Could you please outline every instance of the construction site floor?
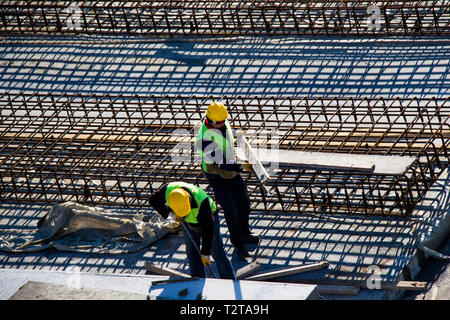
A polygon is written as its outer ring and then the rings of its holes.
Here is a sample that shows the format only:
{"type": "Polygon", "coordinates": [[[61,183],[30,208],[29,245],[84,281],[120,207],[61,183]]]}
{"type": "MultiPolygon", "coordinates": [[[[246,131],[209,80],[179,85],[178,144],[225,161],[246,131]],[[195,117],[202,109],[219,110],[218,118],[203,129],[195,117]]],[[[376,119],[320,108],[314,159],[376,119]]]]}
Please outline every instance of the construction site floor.
{"type": "MultiPolygon", "coordinates": [[[[405,218],[326,215],[314,215],[278,214],[259,212],[252,213],[250,220],[252,231],[260,235],[261,239],[259,245],[248,245],[251,256],[245,262],[238,259],[229,240],[227,228],[221,213],[221,226],[226,252],[231,259],[233,266],[236,270],[257,259],[261,266],[260,272],[326,260],[330,263],[328,268],[276,279],[281,282],[303,282],[331,280],[356,280],[367,279],[373,272],[384,281],[411,280],[421,271],[425,260],[422,251],[417,249],[421,243],[432,240],[433,243],[445,243],[448,232],[448,222],[450,211],[449,177],[446,171],[409,218],[405,218]]],[[[189,273],[183,238],[176,234],[169,234],[144,250],[126,255],[112,255],[63,252],[54,250],[25,254],[0,253],[0,269],[24,269],[38,271],[61,271],[99,274],[132,275],[146,275],[145,262],[189,273]]],[[[1,203],[0,224],[4,230],[21,228],[26,229],[36,228],[37,221],[49,210],[50,206],[27,204],[1,203]]],[[[403,291],[361,289],[357,295],[320,295],[321,299],[402,299],[403,291]]],[[[448,286],[440,286],[439,296],[448,297],[448,286]]],[[[112,208],[117,211],[129,213],[133,212],[133,208],[112,208]]],[[[3,287],[9,281],[2,276],[3,287]]],[[[7,295],[0,298],[7,299],[7,295]]],[[[208,273],[209,278],[214,276],[208,273]]]]}
{"type": "MultiPolygon", "coordinates": [[[[37,43],[42,37],[7,37],[8,42],[0,42],[0,89],[9,92],[97,93],[160,94],[200,94],[229,95],[359,97],[448,97],[450,90],[448,79],[450,43],[446,37],[381,37],[374,39],[351,37],[339,40],[325,37],[282,37],[262,38],[242,37],[231,41],[173,40],[144,41],[130,37],[100,37],[64,36],[47,38],[61,43],[37,43]],[[107,43],[112,40],[122,43],[107,43]]],[[[281,281],[304,280],[365,280],[372,270],[380,270],[382,280],[390,281],[414,279],[424,264],[424,254],[418,247],[420,243],[437,236],[443,243],[449,232],[441,229],[448,223],[450,212],[450,178],[447,170],[434,185],[409,218],[378,216],[373,217],[323,214],[315,215],[251,212],[250,223],[253,231],[261,236],[260,244],[249,247],[251,256],[246,263],[238,259],[230,243],[225,222],[221,212],[221,226],[226,252],[230,257],[235,270],[256,259],[262,264],[261,272],[273,269],[325,260],[330,262],[329,268],[280,279],[281,281]]],[[[144,263],[147,262],[189,273],[183,239],[176,235],[168,235],[145,250],[126,255],[108,255],[62,252],[54,250],[25,254],[0,253],[0,268],[39,272],[58,271],[139,276],[146,275],[144,263]]],[[[36,228],[37,222],[49,209],[50,205],[2,202],[0,206],[0,227],[2,231],[14,228],[26,230],[36,228]]],[[[337,295],[322,295],[322,299],[389,299],[402,297],[403,292],[361,289],[357,296],[337,295]]],[[[9,278],[0,278],[2,299],[8,299],[13,292],[2,290],[9,278]]],[[[439,286],[444,292],[438,292],[437,297],[448,297],[448,286],[439,286]]],[[[110,208],[127,213],[136,212],[136,208],[110,208]]],[[[444,274],[448,268],[445,264],[438,272],[444,274]]]]}
{"type": "Polygon", "coordinates": [[[417,36],[364,38],[360,37],[333,38],[320,36],[288,37],[241,37],[225,40],[204,38],[184,39],[153,39],[119,36],[80,36],[34,36],[6,37],[0,45],[0,90],[11,92],[38,92],[95,94],[216,95],[232,95],[335,97],[448,97],[450,93],[448,82],[449,37],[417,36]]]}

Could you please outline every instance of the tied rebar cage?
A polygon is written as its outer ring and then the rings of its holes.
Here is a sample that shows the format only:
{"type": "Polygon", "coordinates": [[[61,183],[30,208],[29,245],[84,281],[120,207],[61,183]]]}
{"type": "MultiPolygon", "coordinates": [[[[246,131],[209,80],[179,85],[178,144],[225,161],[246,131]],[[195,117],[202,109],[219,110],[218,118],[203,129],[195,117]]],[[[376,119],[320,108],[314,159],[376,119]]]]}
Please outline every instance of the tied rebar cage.
{"type": "MultiPolygon", "coordinates": [[[[168,96],[52,94],[17,94],[3,93],[0,98],[0,196],[2,201],[52,203],[64,201],[73,201],[91,204],[148,207],[148,198],[162,183],[179,180],[198,184],[211,193],[194,150],[195,132],[199,127],[208,104],[219,97],[209,96],[168,96]],[[177,157],[180,144],[184,146],[185,156],[177,157]]],[[[266,131],[275,132],[278,137],[276,141],[267,136],[266,145],[283,149],[332,153],[412,156],[416,159],[404,174],[395,175],[280,166],[267,184],[268,193],[264,192],[253,174],[244,174],[248,187],[252,208],[256,210],[293,212],[334,213],[407,216],[448,165],[450,140],[450,99],[325,98],[289,97],[224,97],[220,98],[229,108],[232,128],[256,133],[266,131]]]]}
{"type": "Polygon", "coordinates": [[[282,36],[297,35],[435,35],[450,34],[450,3],[446,0],[430,0],[364,1],[356,0],[272,1],[179,1],[3,1],[0,7],[0,32],[8,33],[57,34],[119,34],[161,36],[165,37],[180,36],[239,36],[250,35],[255,36],[278,35],[282,36]]]}

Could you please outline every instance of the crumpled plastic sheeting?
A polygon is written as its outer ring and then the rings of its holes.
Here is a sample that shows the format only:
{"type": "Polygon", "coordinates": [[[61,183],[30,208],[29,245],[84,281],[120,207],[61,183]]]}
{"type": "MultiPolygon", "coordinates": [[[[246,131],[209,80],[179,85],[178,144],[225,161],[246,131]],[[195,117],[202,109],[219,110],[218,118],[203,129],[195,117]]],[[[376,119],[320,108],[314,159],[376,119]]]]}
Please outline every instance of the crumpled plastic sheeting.
{"type": "Polygon", "coordinates": [[[179,222],[163,218],[157,213],[144,214],[139,212],[134,215],[125,215],[101,208],[82,205],[74,202],[67,202],[54,206],[38,223],[38,227],[36,231],[10,230],[0,230],[0,251],[19,253],[42,251],[49,248],[53,248],[62,251],[87,252],[113,254],[122,254],[138,251],[158,240],[171,231],[180,227],[179,222]]]}

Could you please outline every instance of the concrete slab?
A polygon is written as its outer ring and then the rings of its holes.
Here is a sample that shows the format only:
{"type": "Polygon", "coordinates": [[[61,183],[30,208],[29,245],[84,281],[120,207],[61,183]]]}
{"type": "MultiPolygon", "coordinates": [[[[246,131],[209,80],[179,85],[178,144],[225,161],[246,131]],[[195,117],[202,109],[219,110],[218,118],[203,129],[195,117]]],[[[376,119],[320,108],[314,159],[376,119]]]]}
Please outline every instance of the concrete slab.
{"type": "Polygon", "coordinates": [[[318,298],[316,285],[294,284],[257,281],[214,279],[207,278],[194,281],[158,285],[150,287],[150,299],[171,299],[198,300],[200,296],[204,300],[306,300],[318,298]],[[186,296],[180,298],[179,294],[183,289],[187,289],[186,296]]]}
{"type": "MultiPolygon", "coordinates": [[[[147,297],[151,281],[165,279],[168,277],[155,276],[106,274],[90,273],[80,272],[80,268],[74,267],[64,272],[58,271],[28,270],[18,269],[0,269],[0,300],[5,300],[10,298],[30,281],[63,286],[54,288],[60,288],[62,292],[67,289],[73,289],[77,290],[86,289],[90,290],[92,289],[121,292],[123,294],[127,294],[147,297]]],[[[44,286],[44,291],[48,290],[44,286]]],[[[42,292],[47,296],[49,295],[42,292]]]]}
{"type": "Polygon", "coordinates": [[[48,299],[52,300],[81,299],[121,299],[140,300],[148,297],[153,300],[166,299],[198,300],[200,296],[202,300],[295,300],[318,299],[316,285],[273,283],[261,281],[254,281],[215,279],[199,279],[195,281],[166,283],[153,285],[151,281],[168,280],[169,276],[153,276],[131,275],[126,276],[114,274],[93,274],[81,272],[75,269],[71,272],[62,272],[31,270],[0,269],[0,299],[48,299]],[[186,295],[180,296],[179,291],[188,288],[186,295]]]}
{"type": "Polygon", "coordinates": [[[8,300],[146,300],[148,296],[109,290],[83,289],[78,289],[63,285],[51,284],[40,282],[29,281],[14,294],[8,300]]]}
{"type": "MultiPolygon", "coordinates": [[[[264,164],[270,164],[276,167],[285,167],[306,168],[353,171],[358,172],[368,172],[381,175],[401,175],[405,173],[408,168],[412,165],[416,158],[407,156],[387,156],[375,155],[353,154],[347,154],[320,152],[310,152],[289,150],[277,149],[272,149],[256,148],[254,149],[260,161],[264,164]]],[[[247,160],[242,150],[238,147],[236,153],[237,157],[242,161],[247,160]]]]}

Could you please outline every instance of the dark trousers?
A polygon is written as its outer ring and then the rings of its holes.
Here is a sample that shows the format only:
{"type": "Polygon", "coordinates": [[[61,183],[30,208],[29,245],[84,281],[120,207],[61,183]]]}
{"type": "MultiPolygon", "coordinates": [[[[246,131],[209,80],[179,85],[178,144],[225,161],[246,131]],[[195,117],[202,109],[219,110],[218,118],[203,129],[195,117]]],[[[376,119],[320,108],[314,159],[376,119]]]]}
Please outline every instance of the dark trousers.
{"type": "MultiPolygon", "coordinates": [[[[220,278],[227,279],[236,279],[232,265],[224,250],[222,239],[220,232],[220,226],[219,217],[217,214],[214,218],[214,232],[213,241],[211,249],[211,255],[216,263],[220,278]]],[[[203,263],[201,261],[201,257],[196,248],[200,249],[201,237],[201,233],[190,229],[186,224],[183,232],[186,246],[186,250],[189,263],[191,276],[196,277],[204,278],[205,276],[203,263]],[[195,243],[195,247],[192,241],[192,239],[195,243]],[[190,236],[185,232],[189,232],[190,236]]]]}
{"type": "Polygon", "coordinates": [[[215,199],[221,206],[224,212],[225,220],[229,230],[231,243],[237,248],[245,246],[245,236],[250,234],[249,225],[250,204],[246,186],[244,181],[240,174],[231,179],[225,179],[218,175],[205,173],[214,192],[215,199]]]}

